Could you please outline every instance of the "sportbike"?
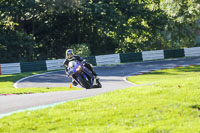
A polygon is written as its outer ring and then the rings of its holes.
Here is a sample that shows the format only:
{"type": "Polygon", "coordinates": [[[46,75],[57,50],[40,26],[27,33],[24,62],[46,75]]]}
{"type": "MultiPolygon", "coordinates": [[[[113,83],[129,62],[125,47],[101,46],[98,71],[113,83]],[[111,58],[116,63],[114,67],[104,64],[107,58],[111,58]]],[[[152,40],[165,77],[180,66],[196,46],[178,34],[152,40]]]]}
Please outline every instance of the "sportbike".
{"type": "Polygon", "coordinates": [[[83,62],[79,62],[75,60],[69,62],[67,70],[68,72],[69,77],[72,77],[75,82],[80,85],[84,88],[88,89],[93,88],[101,88],[102,86],[99,80],[100,79],[95,79],[95,77],[89,69],[83,65],[85,63],[83,62]]]}

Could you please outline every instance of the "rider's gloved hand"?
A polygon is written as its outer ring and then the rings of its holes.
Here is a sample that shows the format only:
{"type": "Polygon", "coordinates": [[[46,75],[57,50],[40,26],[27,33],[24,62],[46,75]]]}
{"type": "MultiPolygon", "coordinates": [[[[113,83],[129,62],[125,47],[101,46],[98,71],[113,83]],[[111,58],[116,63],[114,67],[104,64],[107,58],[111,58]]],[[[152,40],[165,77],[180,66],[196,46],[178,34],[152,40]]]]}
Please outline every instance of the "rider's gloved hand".
{"type": "Polygon", "coordinates": [[[86,62],[87,61],[83,61],[80,63],[84,65],[82,66],[85,66],[86,62]]]}

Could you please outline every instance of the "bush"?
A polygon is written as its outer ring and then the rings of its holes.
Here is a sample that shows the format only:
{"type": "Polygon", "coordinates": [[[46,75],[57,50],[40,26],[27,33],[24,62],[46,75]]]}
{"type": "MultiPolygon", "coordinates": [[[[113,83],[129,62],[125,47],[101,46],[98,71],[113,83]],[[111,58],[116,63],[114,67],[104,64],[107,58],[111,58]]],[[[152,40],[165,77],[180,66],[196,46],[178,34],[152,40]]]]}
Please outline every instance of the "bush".
{"type": "Polygon", "coordinates": [[[76,44],[72,46],[71,47],[72,50],[73,48],[74,54],[76,54],[82,57],[86,57],[90,56],[91,52],[88,46],[89,45],[84,43],[82,44],[76,44]]]}

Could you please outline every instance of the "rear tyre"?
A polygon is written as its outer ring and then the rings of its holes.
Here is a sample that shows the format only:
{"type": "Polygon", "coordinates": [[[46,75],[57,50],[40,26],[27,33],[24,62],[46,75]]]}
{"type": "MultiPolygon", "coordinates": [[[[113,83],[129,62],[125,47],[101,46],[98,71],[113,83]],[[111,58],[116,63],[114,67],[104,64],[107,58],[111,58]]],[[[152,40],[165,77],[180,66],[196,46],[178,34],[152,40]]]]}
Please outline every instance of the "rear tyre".
{"type": "Polygon", "coordinates": [[[97,88],[102,88],[102,86],[99,80],[99,79],[96,80],[97,84],[97,88]]]}
{"type": "Polygon", "coordinates": [[[93,88],[102,88],[102,86],[99,80],[100,79],[95,79],[96,81],[96,85],[93,86],[93,88]]]}

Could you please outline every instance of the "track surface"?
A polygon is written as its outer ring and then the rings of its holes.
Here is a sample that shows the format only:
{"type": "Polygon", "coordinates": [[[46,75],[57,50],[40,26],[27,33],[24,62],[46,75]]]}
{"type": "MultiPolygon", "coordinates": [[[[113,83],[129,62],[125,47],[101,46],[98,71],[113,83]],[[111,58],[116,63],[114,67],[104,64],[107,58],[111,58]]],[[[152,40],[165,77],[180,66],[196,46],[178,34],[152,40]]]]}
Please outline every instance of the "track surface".
{"type": "MultiPolygon", "coordinates": [[[[90,89],[86,90],[86,89],[81,90],[56,92],[42,93],[32,94],[16,95],[0,96],[0,114],[3,114],[19,110],[27,109],[28,108],[46,105],[56,103],[68,101],[88,97],[93,96],[120,89],[137,86],[133,84],[126,81],[124,76],[137,74],[139,72],[144,71],[157,70],[165,68],[172,68],[180,65],[184,65],[199,64],[200,62],[200,57],[194,57],[192,58],[186,58],[169,60],[151,61],[140,62],[123,64],[110,66],[95,67],[95,71],[99,74],[100,80],[102,84],[102,88],[94,89],[90,89]]],[[[55,71],[57,72],[48,73],[31,77],[26,79],[22,80],[16,85],[19,89],[25,87],[58,87],[64,86],[69,87],[71,80],[66,77],[64,71],[55,71]]]]}

